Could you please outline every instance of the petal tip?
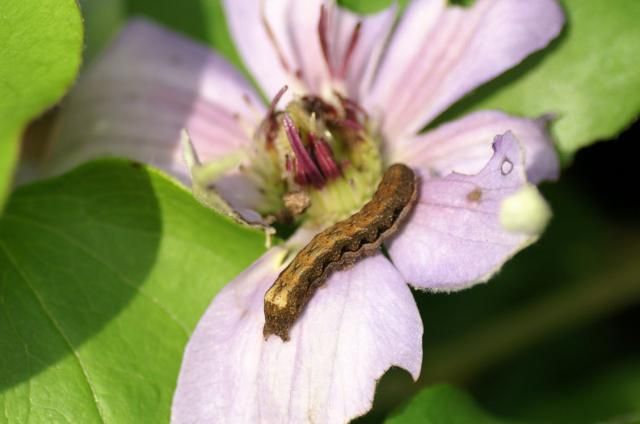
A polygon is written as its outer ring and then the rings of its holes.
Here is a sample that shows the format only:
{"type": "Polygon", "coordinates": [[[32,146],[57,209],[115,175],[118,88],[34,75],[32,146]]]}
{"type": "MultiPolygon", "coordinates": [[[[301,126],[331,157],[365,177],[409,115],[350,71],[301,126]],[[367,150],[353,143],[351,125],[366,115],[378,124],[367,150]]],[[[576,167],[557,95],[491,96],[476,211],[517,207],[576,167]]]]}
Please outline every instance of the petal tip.
{"type": "Polygon", "coordinates": [[[534,185],[527,184],[515,193],[501,201],[499,216],[500,222],[503,228],[508,231],[514,233],[521,233],[533,236],[538,236],[546,227],[552,215],[551,210],[548,204],[541,195],[534,185]]]}

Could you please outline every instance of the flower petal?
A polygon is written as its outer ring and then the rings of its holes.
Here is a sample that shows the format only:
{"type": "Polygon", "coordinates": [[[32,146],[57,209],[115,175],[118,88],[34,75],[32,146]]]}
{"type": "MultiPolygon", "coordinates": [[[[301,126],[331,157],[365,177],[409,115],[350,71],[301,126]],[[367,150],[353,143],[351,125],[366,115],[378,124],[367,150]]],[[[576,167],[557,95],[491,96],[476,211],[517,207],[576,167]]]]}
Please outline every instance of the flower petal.
{"type": "Polygon", "coordinates": [[[48,163],[50,173],[60,172],[81,162],[99,156],[125,156],[155,165],[177,176],[184,181],[188,181],[188,171],[181,158],[180,135],[181,128],[187,128],[192,135],[201,158],[205,161],[243,146],[249,139],[265,109],[252,87],[226,61],[205,47],[144,20],[134,20],[126,26],[115,41],[97,61],[91,65],[71,95],[61,113],[59,128],[48,163]]]}
{"type": "Polygon", "coordinates": [[[496,111],[482,111],[467,115],[460,119],[440,126],[435,129],[406,140],[394,144],[390,153],[391,162],[402,162],[431,174],[444,176],[454,171],[460,173],[472,175],[480,171],[486,164],[493,154],[490,141],[496,135],[511,131],[522,144],[525,150],[526,166],[528,180],[536,184],[544,180],[552,180],[557,178],[559,173],[559,161],[548,130],[549,117],[544,116],[536,120],[512,116],[496,111]]]}
{"type": "Polygon", "coordinates": [[[172,421],[176,423],[197,422],[345,422],[366,412],[372,404],[376,382],[390,366],[396,365],[405,368],[417,379],[420,370],[422,325],[418,311],[409,289],[392,265],[381,254],[359,262],[351,269],[334,274],[314,296],[302,316],[292,329],[290,342],[284,342],[274,335],[265,341],[262,335],[264,293],[277,276],[284,249],[276,246],[219,293],[198,325],[187,347],[173,403],[172,421]]]}
{"type": "Polygon", "coordinates": [[[229,26],[237,47],[246,64],[264,90],[267,97],[271,98],[286,84],[291,88],[285,95],[285,102],[294,94],[305,94],[330,95],[332,90],[340,87],[340,82],[345,82],[347,94],[356,97],[363,82],[370,79],[395,16],[395,6],[369,17],[362,17],[337,7],[334,0],[308,0],[303,2],[295,0],[225,0],[225,9],[229,26]],[[324,30],[321,37],[321,18],[324,6],[324,30]],[[346,73],[341,72],[347,56],[346,73]],[[360,21],[361,29],[355,30],[360,21]]]}
{"type": "Polygon", "coordinates": [[[387,39],[395,20],[397,10],[395,2],[392,2],[392,6],[378,13],[364,17],[340,8],[335,7],[331,18],[328,33],[332,36],[329,40],[331,60],[337,70],[344,67],[345,74],[337,77],[343,79],[345,93],[352,99],[357,101],[365,96],[370,87],[384,49],[387,39]],[[348,52],[352,45],[352,52],[348,52]]]}
{"type": "Polygon", "coordinates": [[[266,289],[278,274],[283,256],[287,251],[279,246],[271,249],[246,270],[220,291],[199,322],[186,348],[172,405],[172,423],[221,422],[258,422],[258,396],[257,383],[261,351],[263,347],[262,328],[264,318],[260,319],[262,315],[263,296],[266,289]]]}
{"type": "MultiPolygon", "coordinates": [[[[519,205],[533,204],[533,196],[538,203],[545,202],[534,187],[527,184],[524,171],[522,147],[510,132],[496,138],[493,157],[481,172],[472,176],[453,173],[443,178],[423,179],[418,203],[405,227],[390,243],[389,253],[395,265],[410,284],[416,287],[432,290],[455,290],[488,280],[510,257],[535,240],[546,222],[531,216],[532,222],[539,223],[537,227],[530,225],[523,219],[518,219],[513,214],[528,212],[519,205]],[[526,202],[518,201],[504,213],[503,208],[506,201],[518,195],[524,188],[527,192],[526,202]],[[533,227],[539,232],[530,232],[533,227]],[[509,224],[507,229],[504,222],[509,224]]],[[[537,206],[534,212],[549,210],[537,206]]]]}
{"type": "MultiPolygon", "coordinates": [[[[284,96],[289,96],[295,84],[293,76],[298,68],[293,51],[288,41],[287,28],[287,11],[290,0],[224,0],[224,8],[230,31],[236,46],[246,65],[269,99],[273,98],[285,84],[292,88],[284,96]]],[[[312,0],[310,6],[319,13],[321,0],[312,0]]],[[[313,36],[309,39],[318,38],[313,36]]],[[[317,49],[315,45],[311,48],[317,49]]]]}
{"type": "Polygon", "coordinates": [[[384,111],[383,131],[389,140],[414,134],[448,107],[470,91],[520,62],[531,53],[544,47],[559,34],[564,21],[562,11],[555,0],[477,0],[470,8],[445,7],[445,0],[414,0],[406,10],[391,41],[371,91],[371,96],[364,104],[370,112],[384,111]]]}

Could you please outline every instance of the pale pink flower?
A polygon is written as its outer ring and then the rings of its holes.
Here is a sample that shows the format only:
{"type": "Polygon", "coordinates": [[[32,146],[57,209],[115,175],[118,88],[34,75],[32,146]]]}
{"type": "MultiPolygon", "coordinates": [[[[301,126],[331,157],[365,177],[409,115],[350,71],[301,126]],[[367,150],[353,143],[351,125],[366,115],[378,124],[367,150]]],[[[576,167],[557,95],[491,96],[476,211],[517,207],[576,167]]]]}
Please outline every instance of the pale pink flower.
{"type": "Polygon", "coordinates": [[[476,112],[422,134],[420,130],[465,94],[513,66],[557,37],[565,18],[555,0],[478,0],[468,9],[447,5],[445,0],[413,0],[394,28],[395,8],[363,18],[323,0],[225,0],[225,8],[230,28],[245,64],[268,99],[272,99],[286,84],[289,88],[278,102],[292,118],[289,134],[282,130],[283,117],[263,102],[250,83],[213,51],[143,20],[134,21],[125,28],[112,46],[90,67],[67,102],[47,172],[57,172],[92,157],[108,154],[132,157],[159,166],[186,183],[202,168],[211,174],[196,180],[194,189],[211,190],[247,221],[262,223],[282,208],[282,195],[295,188],[310,193],[310,200],[326,204],[298,217],[301,227],[286,244],[272,248],[219,293],[198,325],[186,349],[173,405],[172,420],[177,423],[213,422],[345,422],[370,410],[377,380],[392,366],[402,367],[417,379],[422,361],[422,322],[408,285],[425,290],[452,291],[486,281],[514,254],[537,238],[549,213],[533,184],[557,177],[558,163],[546,129],[547,120],[519,118],[496,111],[476,112]],[[385,167],[397,161],[410,165],[420,176],[420,198],[408,222],[386,246],[391,262],[381,253],[363,260],[347,270],[334,273],[314,297],[292,329],[290,342],[262,337],[264,294],[292,254],[321,228],[343,218],[366,201],[385,167]],[[190,170],[183,164],[180,129],[189,129],[196,150],[186,149],[190,170]],[[312,106],[338,111],[311,113],[312,106]]]}

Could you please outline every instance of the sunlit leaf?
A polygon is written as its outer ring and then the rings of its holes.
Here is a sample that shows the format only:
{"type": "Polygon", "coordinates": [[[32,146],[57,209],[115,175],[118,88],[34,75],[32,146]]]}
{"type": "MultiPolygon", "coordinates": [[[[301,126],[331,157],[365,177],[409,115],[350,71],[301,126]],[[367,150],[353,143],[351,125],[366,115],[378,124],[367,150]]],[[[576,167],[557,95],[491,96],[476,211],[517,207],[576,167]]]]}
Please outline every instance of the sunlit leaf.
{"type": "Polygon", "coordinates": [[[10,199],[4,216],[0,220],[0,407],[9,422],[49,423],[54,422],[92,423],[168,422],[170,404],[185,344],[197,321],[216,292],[263,251],[264,238],[261,233],[245,230],[198,204],[189,193],[166,178],[137,164],[122,161],[105,161],[86,165],[65,176],[19,189],[10,199]]]}
{"type": "Polygon", "coordinates": [[[3,204],[12,179],[12,175],[19,150],[18,143],[25,125],[33,118],[58,101],[72,82],[79,67],[82,44],[82,27],[80,14],[75,0],[3,0],[0,9],[0,209],[3,204]]]}

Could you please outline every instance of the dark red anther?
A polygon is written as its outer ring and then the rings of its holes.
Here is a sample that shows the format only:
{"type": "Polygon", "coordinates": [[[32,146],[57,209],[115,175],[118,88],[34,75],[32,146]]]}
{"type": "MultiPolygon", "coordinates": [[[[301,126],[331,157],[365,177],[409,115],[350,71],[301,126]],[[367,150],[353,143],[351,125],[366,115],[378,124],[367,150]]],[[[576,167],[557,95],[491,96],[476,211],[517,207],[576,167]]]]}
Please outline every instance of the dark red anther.
{"type": "Polygon", "coordinates": [[[362,26],[362,22],[360,20],[356,25],[353,30],[346,50],[342,59],[342,62],[338,77],[344,79],[346,76],[349,64],[352,58],[359,39],[360,34],[362,26]]]}
{"type": "Polygon", "coordinates": [[[317,117],[322,118],[320,119],[331,121],[337,119],[338,115],[337,109],[332,105],[324,101],[321,97],[314,95],[304,95],[302,99],[305,109],[309,114],[315,113],[317,117]]]}
{"type": "Polygon", "coordinates": [[[331,76],[335,75],[334,67],[332,63],[330,54],[328,36],[328,18],[326,9],[323,3],[320,10],[320,16],[318,22],[318,34],[320,42],[322,53],[328,68],[331,76]]]}
{"type": "Polygon", "coordinates": [[[362,21],[357,22],[352,31],[347,45],[342,56],[340,63],[334,63],[341,58],[332,57],[332,53],[337,54],[337,46],[330,44],[329,33],[334,32],[334,28],[329,28],[330,24],[329,12],[323,3],[321,6],[317,28],[322,54],[327,65],[331,77],[342,79],[346,77],[349,65],[352,59],[359,40],[362,27],[362,21]]]}
{"type": "Polygon", "coordinates": [[[326,180],[309,153],[305,148],[299,133],[294,123],[289,114],[285,113],[283,119],[283,126],[295,156],[294,165],[294,178],[297,183],[301,185],[312,185],[317,188],[322,187],[326,182],[326,180]]]}
{"type": "Polygon", "coordinates": [[[266,148],[273,148],[278,132],[278,125],[276,109],[277,105],[288,88],[288,86],[284,85],[273,98],[271,102],[266,116],[261,125],[260,131],[265,135],[266,148]]]}
{"type": "Polygon", "coordinates": [[[284,85],[276,94],[272,100],[269,107],[268,113],[270,116],[274,114],[277,106],[282,97],[288,89],[288,85],[284,85]]]}
{"type": "Polygon", "coordinates": [[[331,180],[340,176],[341,172],[335,161],[333,153],[329,144],[322,138],[316,136],[316,135],[312,133],[308,135],[313,148],[313,153],[322,173],[327,180],[331,180]]]}
{"type": "Polygon", "coordinates": [[[364,129],[363,125],[356,121],[352,119],[345,119],[338,121],[337,124],[343,127],[356,131],[360,131],[364,129]]]}
{"type": "Polygon", "coordinates": [[[338,91],[334,91],[334,95],[339,99],[342,106],[348,118],[354,120],[359,121],[362,119],[367,119],[368,115],[366,111],[360,104],[355,101],[344,96],[338,91]]]}

